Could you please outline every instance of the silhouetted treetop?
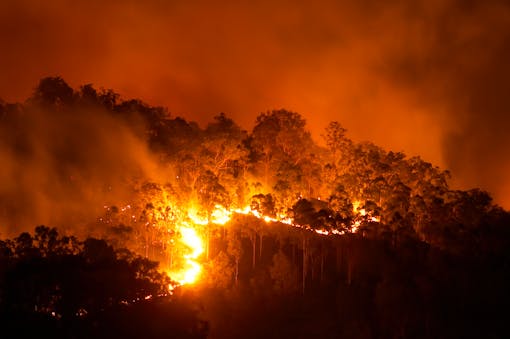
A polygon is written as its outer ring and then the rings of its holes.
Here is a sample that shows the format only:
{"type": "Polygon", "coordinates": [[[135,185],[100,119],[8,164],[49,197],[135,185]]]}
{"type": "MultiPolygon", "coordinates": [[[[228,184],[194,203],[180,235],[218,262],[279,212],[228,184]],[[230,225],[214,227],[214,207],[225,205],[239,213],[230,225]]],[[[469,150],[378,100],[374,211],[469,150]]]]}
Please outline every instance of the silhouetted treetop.
{"type": "Polygon", "coordinates": [[[44,107],[57,107],[63,105],[69,105],[73,102],[75,94],[73,90],[61,77],[57,76],[55,77],[49,77],[41,79],[38,85],[35,89],[33,94],[31,100],[37,104],[41,105],[44,107]]]}

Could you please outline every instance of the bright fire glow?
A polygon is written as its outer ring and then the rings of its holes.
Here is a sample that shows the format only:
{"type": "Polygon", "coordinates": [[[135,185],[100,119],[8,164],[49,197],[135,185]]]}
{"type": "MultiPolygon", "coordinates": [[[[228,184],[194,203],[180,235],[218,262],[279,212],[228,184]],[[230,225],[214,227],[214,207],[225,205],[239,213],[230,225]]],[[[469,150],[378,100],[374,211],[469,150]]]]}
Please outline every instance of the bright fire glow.
{"type": "Polygon", "coordinates": [[[353,212],[356,213],[358,213],[358,209],[361,205],[361,201],[357,200],[352,203],[353,208],[353,212]]]}
{"type": "Polygon", "coordinates": [[[264,216],[263,219],[266,223],[268,223],[274,221],[274,219],[268,216],[264,216]]]}
{"type": "Polygon", "coordinates": [[[195,208],[191,208],[189,209],[188,210],[188,216],[194,224],[199,225],[206,225],[208,224],[208,220],[206,215],[200,214],[195,208]]]}
{"type": "Polygon", "coordinates": [[[204,246],[202,238],[199,236],[194,228],[187,226],[181,226],[180,229],[181,237],[180,241],[187,247],[190,252],[184,255],[185,263],[185,268],[180,272],[172,274],[173,278],[181,285],[188,284],[193,284],[198,278],[203,267],[197,261],[198,257],[204,252],[204,246]]]}
{"type": "Polygon", "coordinates": [[[216,205],[214,210],[211,214],[211,219],[212,223],[216,224],[223,225],[230,221],[232,212],[226,209],[222,206],[220,205],[216,205]]]}
{"type": "Polygon", "coordinates": [[[210,218],[208,219],[206,214],[202,212],[202,213],[198,212],[196,208],[188,208],[188,217],[194,224],[199,225],[205,225],[209,224],[209,220],[214,224],[223,225],[229,222],[231,219],[232,212],[220,205],[216,205],[214,210],[210,213],[210,218]]]}
{"type": "MultiPolygon", "coordinates": [[[[198,279],[202,270],[202,266],[198,259],[204,252],[204,239],[197,232],[197,227],[205,226],[210,224],[223,225],[227,224],[231,219],[233,214],[251,215],[268,223],[277,222],[325,236],[346,234],[344,230],[338,230],[314,229],[306,225],[295,224],[293,219],[284,214],[279,214],[275,217],[264,215],[258,211],[253,209],[249,206],[230,210],[220,205],[216,205],[214,209],[208,216],[205,212],[201,212],[196,208],[192,207],[187,210],[188,221],[182,221],[177,228],[180,237],[177,243],[182,245],[185,248],[182,256],[183,262],[179,269],[172,270],[169,274],[179,285],[194,284],[198,279]]],[[[371,222],[379,222],[380,218],[369,215],[365,209],[360,208],[361,202],[356,200],[353,204],[353,210],[355,214],[364,217],[368,217],[371,222]]],[[[355,220],[351,225],[350,232],[356,233],[362,224],[362,220],[355,220]]]]}

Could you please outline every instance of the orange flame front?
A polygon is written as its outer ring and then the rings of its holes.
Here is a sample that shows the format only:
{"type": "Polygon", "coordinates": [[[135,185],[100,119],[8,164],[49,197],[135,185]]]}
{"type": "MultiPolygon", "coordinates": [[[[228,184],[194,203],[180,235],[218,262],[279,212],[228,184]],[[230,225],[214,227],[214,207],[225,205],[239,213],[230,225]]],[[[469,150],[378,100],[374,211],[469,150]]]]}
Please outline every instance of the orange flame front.
{"type": "MultiPolygon", "coordinates": [[[[170,271],[168,275],[180,285],[185,285],[194,284],[198,279],[202,271],[202,266],[198,259],[204,252],[204,240],[197,231],[197,228],[206,226],[210,224],[224,225],[230,221],[233,214],[238,214],[251,215],[268,223],[277,222],[286,224],[292,227],[300,228],[311,231],[321,235],[340,235],[346,233],[342,230],[335,230],[313,229],[307,226],[295,224],[294,220],[283,214],[279,214],[276,218],[264,215],[248,206],[244,208],[229,210],[220,205],[216,205],[215,208],[208,217],[193,207],[189,208],[187,212],[188,221],[182,221],[177,228],[180,235],[178,243],[183,245],[185,254],[183,254],[184,263],[180,268],[170,271]]],[[[362,202],[356,201],[353,204],[353,209],[355,213],[362,216],[366,216],[366,211],[359,208],[362,202]]],[[[355,221],[351,226],[351,232],[356,233],[360,225],[360,221],[355,221]]],[[[379,222],[379,218],[371,217],[371,221],[379,222]]]]}
{"type": "Polygon", "coordinates": [[[175,271],[169,272],[169,276],[181,285],[192,284],[196,282],[202,270],[202,266],[197,260],[204,251],[204,246],[202,238],[197,233],[195,229],[186,224],[184,224],[179,227],[179,231],[181,236],[179,242],[184,245],[186,254],[183,255],[184,263],[182,269],[175,271]]]}

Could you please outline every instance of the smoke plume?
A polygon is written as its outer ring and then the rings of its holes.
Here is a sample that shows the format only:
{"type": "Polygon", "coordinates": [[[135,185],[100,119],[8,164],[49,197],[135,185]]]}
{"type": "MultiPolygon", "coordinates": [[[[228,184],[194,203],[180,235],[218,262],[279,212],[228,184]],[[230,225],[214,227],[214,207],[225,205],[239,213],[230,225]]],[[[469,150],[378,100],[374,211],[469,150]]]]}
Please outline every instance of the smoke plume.
{"type": "Polygon", "coordinates": [[[133,179],[148,180],[155,177],[158,170],[139,133],[120,119],[115,118],[96,108],[84,109],[43,109],[30,105],[23,112],[6,112],[0,131],[3,137],[0,143],[0,160],[2,164],[0,168],[0,224],[2,228],[2,236],[15,234],[20,231],[30,229],[35,225],[42,224],[61,227],[82,226],[94,221],[94,217],[101,215],[103,206],[118,203],[128,199],[131,193],[127,187],[133,179]]]}

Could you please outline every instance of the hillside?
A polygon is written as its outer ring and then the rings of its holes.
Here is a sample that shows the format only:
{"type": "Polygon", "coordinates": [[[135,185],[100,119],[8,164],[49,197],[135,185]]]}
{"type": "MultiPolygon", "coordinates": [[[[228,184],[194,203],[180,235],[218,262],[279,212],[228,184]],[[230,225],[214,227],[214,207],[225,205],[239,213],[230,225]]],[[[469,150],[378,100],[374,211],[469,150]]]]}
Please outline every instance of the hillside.
{"type": "Polygon", "coordinates": [[[503,311],[509,305],[510,213],[493,203],[489,193],[475,188],[464,191],[449,189],[450,173],[418,157],[408,157],[401,152],[385,150],[369,142],[354,142],[339,122],[332,122],[326,127],[320,143],[313,139],[301,114],[281,109],[259,114],[251,131],[244,130],[223,112],[204,127],[171,114],[167,109],[132,100],[121,99],[115,92],[86,85],[74,90],[60,77],[43,78],[25,104],[0,103],[0,156],[3,164],[0,174],[0,223],[1,227],[0,313],[8,318],[11,331],[22,331],[26,319],[49,332],[65,337],[103,336],[123,335],[169,337],[256,338],[376,338],[501,337],[508,335],[503,311]],[[109,270],[127,278],[114,280],[116,288],[90,288],[77,298],[85,279],[93,284],[115,278],[103,274],[109,270]],[[136,335],[118,324],[133,317],[138,327],[151,326],[136,335]],[[186,319],[179,323],[179,309],[183,309],[186,319]]]}

